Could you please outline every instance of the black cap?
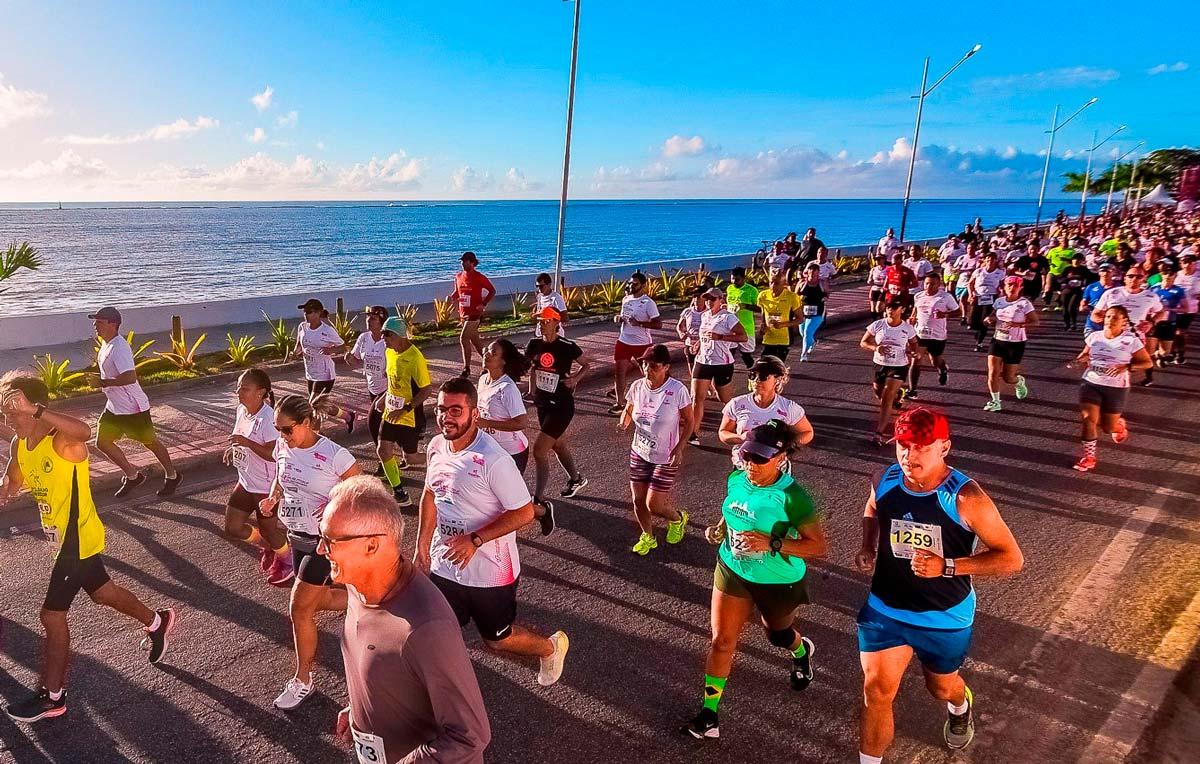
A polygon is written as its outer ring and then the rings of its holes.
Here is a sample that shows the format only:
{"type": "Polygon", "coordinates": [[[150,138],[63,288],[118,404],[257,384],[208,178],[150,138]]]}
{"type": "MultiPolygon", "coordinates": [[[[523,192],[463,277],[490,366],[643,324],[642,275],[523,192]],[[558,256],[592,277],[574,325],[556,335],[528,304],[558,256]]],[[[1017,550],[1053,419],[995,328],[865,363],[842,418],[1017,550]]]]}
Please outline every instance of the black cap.
{"type": "Polygon", "coordinates": [[[103,307],[95,313],[87,315],[89,319],[107,321],[119,324],[123,321],[120,313],[115,307],[103,307]]]}
{"type": "Polygon", "coordinates": [[[655,344],[647,349],[637,360],[655,363],[670,365],[671,361],[670,349],[665,344],[655,344]]]}
{"type": "Polygon", "coordinates": [[[479,262],[478,258],[474,252],[470,251],[465,251],[462,255],[460,259],[462,261],[466,261],[468,260],[476,264],[479,262]]]}
{"type": "Polygon", "coordinates": [[[297,306],[298,309],[302,310],[306,313],[324,311],[324,307],[322,302],[315,298],[310,298],[302,304],[297,306]]]}
{"type": "Polygon", "coordinates": [[[788,370],[783,361],[776,356],[768,354],[764,354],[753,365],[750,370],[751,374],[756,374],[761,371],[766,371],[768,374],[776,376],[787,376],[788,370]]]}
{"type": "Polygon", "coordinates": [[[789,441],[788,425],[781,420],[776,419],[756,427],[748,433],[746,439],[739,449],[744,454],[753,454],[768,459],[773,458],[787,449],[789,441]]]}

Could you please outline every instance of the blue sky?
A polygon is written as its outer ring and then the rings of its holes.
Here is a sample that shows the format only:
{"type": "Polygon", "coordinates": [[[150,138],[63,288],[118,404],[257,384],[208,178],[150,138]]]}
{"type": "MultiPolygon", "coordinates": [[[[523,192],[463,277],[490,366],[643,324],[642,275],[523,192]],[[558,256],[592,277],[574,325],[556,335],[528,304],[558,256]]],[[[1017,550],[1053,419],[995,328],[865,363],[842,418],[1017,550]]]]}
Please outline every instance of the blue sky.
{"type": "MultiPolygon", "coordinates": [[[[318,3],[93,4],[0,2],[5,28],[0,53],[0,200],[551,198],[559,189],[573,5],[559,0],[416,2],[374,5],[318,3]]],[[[922,61],[928,55],[935,78],[978,41],[984,47],[927,99],[914,193],[918,197],[1035,197],[1051,112],[1057,102],[1068,114],[1092,96],[1101,100],[1058,134],[1052,173],[1079,168],[1093,130],[1128,129],[1096,155],[1105,162],[1143,139],[1148,149],[1194,143],[1200,121],[1200,62],[1193,35],[1200,16],[1196,3],[1167,0],[1142,8],[1117,3],[1050,9],[1043,3],[1006,3],[1001,11],[941,2],[912,5],[691,2],[679,3],[586,0],[583,11],[571,187],[575,197],[897,197],[903,190],[922,61]]]]}

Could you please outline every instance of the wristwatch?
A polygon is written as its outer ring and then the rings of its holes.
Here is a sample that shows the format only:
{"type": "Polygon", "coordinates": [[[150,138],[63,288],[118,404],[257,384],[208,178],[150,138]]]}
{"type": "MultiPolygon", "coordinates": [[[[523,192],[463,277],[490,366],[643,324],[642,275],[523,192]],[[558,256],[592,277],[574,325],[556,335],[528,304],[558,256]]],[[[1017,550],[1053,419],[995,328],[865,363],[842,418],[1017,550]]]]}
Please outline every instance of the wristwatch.
{"type": "Polygon", "coordinates": [[[35,411],[31,417],[35,419],[40,419],[46,410],[46,405],[38,404],[35,411]]]}
{"type": "Polygon", "coordinates": [[[474,547],[477,548],[481,547],[484,542],[481,538],[477,533],[470,533],[470,539],[474,547]]]}
{"type": "Polygon", "coordinates": [[[772,536],[770,542],[770,549],[772,554],[778,555],[781,551],[784,539],[779,536],[772,536]]]}
{"type": "Polygon", "coordinates": [[[956,561],[952,558],[946,558],[944,561],[944,570],[941,577],[952,578],[956,576],[956,561]]]}

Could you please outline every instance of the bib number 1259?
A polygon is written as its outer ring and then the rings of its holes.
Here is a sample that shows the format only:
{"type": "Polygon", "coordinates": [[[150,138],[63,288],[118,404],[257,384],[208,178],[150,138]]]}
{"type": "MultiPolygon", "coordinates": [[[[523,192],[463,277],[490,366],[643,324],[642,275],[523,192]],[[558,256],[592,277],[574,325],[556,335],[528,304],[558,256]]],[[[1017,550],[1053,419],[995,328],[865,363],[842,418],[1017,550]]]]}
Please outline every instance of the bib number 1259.
{"type": "Polygon", "coordinates": [[[939,557],[944,557],[943,550],[941,527],[937,525],[892,519],[889,540],[894,557],[904,559],[913,559],[917,550],[925,550],[939,557]]]}

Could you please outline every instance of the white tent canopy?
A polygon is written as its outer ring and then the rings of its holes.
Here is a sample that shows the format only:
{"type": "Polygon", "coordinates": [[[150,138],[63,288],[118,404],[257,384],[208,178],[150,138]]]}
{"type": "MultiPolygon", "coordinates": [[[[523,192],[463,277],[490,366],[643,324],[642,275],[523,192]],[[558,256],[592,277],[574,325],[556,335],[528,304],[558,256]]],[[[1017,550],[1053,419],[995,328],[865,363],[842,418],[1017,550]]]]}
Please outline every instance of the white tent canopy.
{"type": "Polygon", "coordinates": [[[1158,184],[1155,188],[1140,199],[1140,204],[1169,205],[1174,205],[1175,201],[1170,196],[1162,184],[1158,184]]]}

